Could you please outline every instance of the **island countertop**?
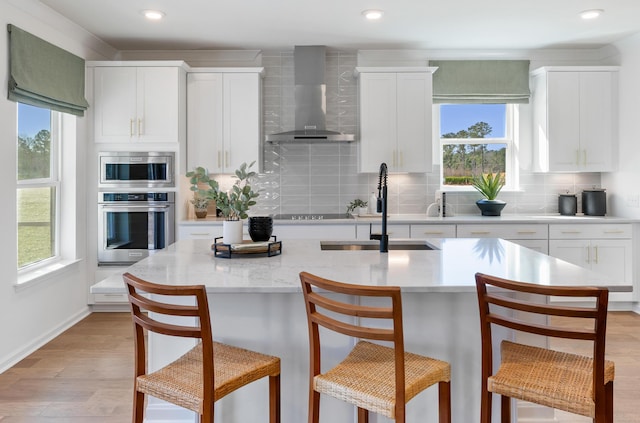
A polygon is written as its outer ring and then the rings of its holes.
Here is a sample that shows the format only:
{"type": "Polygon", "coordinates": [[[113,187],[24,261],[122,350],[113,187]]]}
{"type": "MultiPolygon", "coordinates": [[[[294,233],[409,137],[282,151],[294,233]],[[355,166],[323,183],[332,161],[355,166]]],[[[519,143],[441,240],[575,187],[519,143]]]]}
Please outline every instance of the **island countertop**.
{"type": "MultiPolygon", "coordinates": [[[[392,250],[387,253],[376,251],[322,251],[318,240],[282,240],[282,254],[270,257],[262,255],[239,254],[229,258],[214,257],[209,240],[183,240],[129,267],[127,271],[152,282],[167,284],[205,284],[209,293],[283,293],[300,291],[299,272],[306,271],[327,278],[351,283],[400,286],[404,292],[475,292],[475,273],[480,272],[510,279],[541,284],[606,286],[612,291],[632,291],[631,285],[537,252],[505,240],[493,238],[459,238],[455,239],[433,239],[422,241],[437,248],[433,250],[392,250]]],[[[91,287],[91,293],[125,293],[121,274],[115,274],[91,287]]]]}
{"type": "MultiPolygon", "coordinates": [[[[437,248],[433,250],[349,251],[323,251],[319,240],[282,239],[282,254],[271,257],[244,255],[231,258],[214,257],[210,240],[182,240],[126,269],[137,276],[153,282],[167,284],[206,284],[212,317],[212,327],[217,340],[281,357],[282,371],[282,423],[298,423],[307,420],[308,359],[309,355],[307,324],[298,274],[305,271],[327,278],[351,283],[400,286],[403,292],[403,318],[405,347],[408,351],[448,361],[452,368],[452,423],[479,422],[481,355],[474,273],[481,272],[517,280],[542,284],[610,286],[611,290],[631,290],[631,286],[505,240],[494,238],[459,238],[449,239],[409,240],[428,243],[437,248]]],[[[261,421],[267,413],[268,392],[264,385],[252,384],[216,402],[217,420],[233,423],[261,421]]],[[[150,334],[150,371],[174,360],[194,345],[185,341],[150,334]]],[[[408,421],[437,422],[435,390],[429,389],[407,404],[408,421]]],[[[161,420],[171,411],[172,422],[194,422],[193,414],[177,407],[171,408],[150,398],[147,408],[147,418],[161,420]]],[[[321,402],[323,420],[356,423],[351,405],[326,401],[321,402]]],[[[331,337],[331,347],[324,358],[327,363],[338,363],[352,348],[351,340],[331,337]]],[[[92,286],[92,293],[124,293],[125,289],[120,272],[92,286]]],[[[388,423],[388,419],[375,415],[371,417],[372,423],[388,423]]],[[[498,423],[498,414],[494,413],[493,423],[498,423]]]]}

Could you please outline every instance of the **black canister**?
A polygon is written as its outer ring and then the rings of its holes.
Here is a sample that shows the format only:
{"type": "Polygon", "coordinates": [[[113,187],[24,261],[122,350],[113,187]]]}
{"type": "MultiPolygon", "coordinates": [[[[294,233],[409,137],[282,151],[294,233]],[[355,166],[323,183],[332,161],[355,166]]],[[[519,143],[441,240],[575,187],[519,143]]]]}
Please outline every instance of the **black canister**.
{"type": "Polygon", "coordinates": [[[582,193],[582,210],[585,215],[600,216],[604,216],[606,213],[606,196],[605,189],[601,189],[593,188],[595,189],[584,190],[582,193]]]}
{"type": "Polygon", "coordinates": [[[558,201],[558,208],[560,215],[571,216],[575,215],[577,212],[577,198],[575,194],[560,194],[558,201]]]}

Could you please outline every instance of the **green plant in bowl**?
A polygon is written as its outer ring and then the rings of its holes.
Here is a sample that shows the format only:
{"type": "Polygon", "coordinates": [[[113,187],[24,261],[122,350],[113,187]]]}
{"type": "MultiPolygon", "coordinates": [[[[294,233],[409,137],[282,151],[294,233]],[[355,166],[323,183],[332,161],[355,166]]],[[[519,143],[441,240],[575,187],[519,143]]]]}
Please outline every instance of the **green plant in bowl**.
{"type": "Polygon", "coordinates": [[[476,203],[483,216],[500,216],[502,209],[507,205],[504,201],[496,199],[504,185],[504,179],[502,175],[497,173],[490,173],[473,178],[472,186],[486,198],[477,201],[476,203]]]}

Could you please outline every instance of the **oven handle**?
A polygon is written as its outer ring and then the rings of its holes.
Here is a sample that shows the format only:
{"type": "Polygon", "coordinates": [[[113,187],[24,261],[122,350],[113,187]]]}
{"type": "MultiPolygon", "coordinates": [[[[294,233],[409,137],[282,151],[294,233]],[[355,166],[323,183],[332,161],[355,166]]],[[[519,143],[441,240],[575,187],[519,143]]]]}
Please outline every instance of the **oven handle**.
{"type": "Polygon", "coordinates": [[[148,205],[144,206],[140,205],[141,206],[128,205],[106,204],[100,204],[102,209],[115,209],[122,210],[126,209],[137,210],[142,210],[153,211],[159,209],[168,209],[172,207],[172,205],[148,205]]]}

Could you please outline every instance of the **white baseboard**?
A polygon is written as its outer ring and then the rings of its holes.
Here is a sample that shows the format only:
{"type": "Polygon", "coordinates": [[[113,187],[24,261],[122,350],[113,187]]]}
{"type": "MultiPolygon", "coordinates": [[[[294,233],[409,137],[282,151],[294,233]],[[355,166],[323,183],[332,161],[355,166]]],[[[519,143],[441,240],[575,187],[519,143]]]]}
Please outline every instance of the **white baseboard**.
{"type": "Polygon", "coordinates": [[[91,313],[90,308],[86,307],[53,329],[39,337],[33,340],[28,344],[4,357],[0,361],[0,373],[4,372],[29,355],[83,319],[91,313]]]}

